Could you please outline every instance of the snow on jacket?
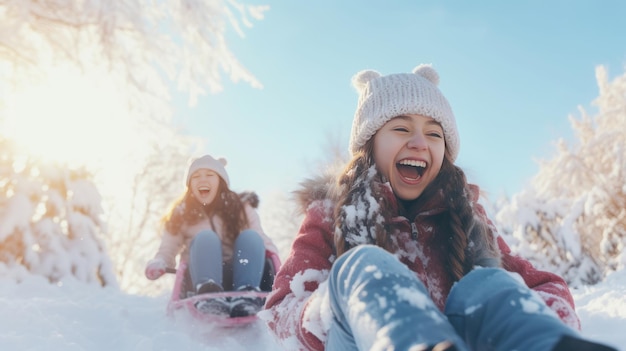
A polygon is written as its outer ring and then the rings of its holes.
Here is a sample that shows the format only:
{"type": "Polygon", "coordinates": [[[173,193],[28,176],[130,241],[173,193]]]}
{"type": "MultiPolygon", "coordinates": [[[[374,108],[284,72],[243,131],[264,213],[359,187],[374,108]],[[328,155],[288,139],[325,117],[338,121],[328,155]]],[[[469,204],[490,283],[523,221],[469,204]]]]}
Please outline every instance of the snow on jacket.
{"type": "MultiPolygon", "coordinates": [[[[188,250],[191,241],[198,232],[205,230],[212,230],[219,236],[222,243],[222,249],[223,261],[227,262],[232,259],[234,242],[223,237],[223,223],[220,217],[214,216],[212,219],[208,217],[204,218],[192,225],[184,224],[179,233],[171,233],[164,229],[160,246],[154,258],[162,258],[168,267],[176,267],[176,256],[181,253],[180,261],[186,261],[188,257],[188,250]]],[[[244,209],[248,219],[249,225],[248,229],[254,230],[263,238],[266,250],[278,255],[278,250],[270,238],[264,232],[261,225],[259,216],[255,208],[248,202],[244,200],[244,209]]]]}
{"type": "MultiPolygon", "coordinates": [[[[290,254],[275,277],[273,290],[267,300],[264,319],[280,341],[291,350],[323,350],[329,323],[328,302],[321,290],[325,289],[330,268],[336,257],[334,249],[333,218],[334,201],[328,180],[319,179],[308,183],[300,194],[300,203],[306,216],[292,245],[290,254]]],[[[447,255],[443,241],[447,236],[434,227],[435,216],[446,210],[442,207],[434,206],[418,213],[413,222],[401,216],[393,219],[395,255],[414,272],[427,289],[436,305],[443,311],[453,280],[445,268],[444,260],[447,255]]],[[[541,296],[546,303],[557,313],[564,323],[576,329],[580,329],[580,323],[575,311],[573,299],[565,281],[557,275],[536,269],[525,259],[512,255],[510,248],[500,236],[497,240],[501,251],[503,268],[518,273],[529,287],[541,296]]],[[[473,186],[475,207],[485,219],[487,214],[478,202],[478,187],[473,186]]]]}

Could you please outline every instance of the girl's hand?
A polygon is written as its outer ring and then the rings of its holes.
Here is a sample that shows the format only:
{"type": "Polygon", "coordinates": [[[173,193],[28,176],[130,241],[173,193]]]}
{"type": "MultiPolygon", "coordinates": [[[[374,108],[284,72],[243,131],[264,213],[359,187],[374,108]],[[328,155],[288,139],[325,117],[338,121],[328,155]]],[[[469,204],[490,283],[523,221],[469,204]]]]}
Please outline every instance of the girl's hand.
{"type": "Polygon", "coordinates": [[[161,277],[166,271],[166,264],[163,259],[157,258],[153,258],[155,259],[150,260],[147,265],[145,271],[145,276],[151,280],[155,280],[161,277]]]}

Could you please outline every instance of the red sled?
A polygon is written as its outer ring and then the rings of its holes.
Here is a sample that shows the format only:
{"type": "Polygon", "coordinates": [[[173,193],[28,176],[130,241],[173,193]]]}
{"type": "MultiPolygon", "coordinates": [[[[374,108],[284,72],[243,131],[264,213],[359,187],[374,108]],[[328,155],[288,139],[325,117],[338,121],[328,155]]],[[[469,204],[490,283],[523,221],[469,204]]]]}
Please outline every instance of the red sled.
{"type": "Polygon", "coordinates": [[[202,322],[211,323],[221,326],[228,327],[233,327],[245,325],[254,322],[259,318],[255,315],[241,317],[232,317],[208,313],[200,311],[196,306],[198,302],[220,297],[259,297],[265,299],[271,290],[275,274],[280,267],[280,260],[277,254],[267,251],[263,276],[260,288],[261,292],[247,291],[227,291],[216,293],[208,293],[196,295],[192,286],[186,262],[181,261],[177,269],[167,270],[171,273],[176,273],[176,277],[172,295],[167,307],[167,315],[173,317],[180,311],[186,311],[193,318],[202,322]]]}

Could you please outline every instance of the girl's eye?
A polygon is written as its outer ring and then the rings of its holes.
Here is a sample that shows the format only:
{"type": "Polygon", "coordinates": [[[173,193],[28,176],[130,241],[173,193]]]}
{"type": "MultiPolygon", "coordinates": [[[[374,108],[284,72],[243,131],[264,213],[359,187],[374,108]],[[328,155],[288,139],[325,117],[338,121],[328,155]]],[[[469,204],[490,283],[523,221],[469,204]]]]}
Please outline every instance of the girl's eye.
{"type": "Polygon", "coordinates": [[[440,138],[443,138],[442,133],[436,132],[430,132],[426,134],[429,136],[440,138]]]}
{"type": "Polygon", "coordinates": [[[404,132],[408,132],[408,128],[402,127],[396,127],[392,130],[397,131],[404,132]]]}
{"type": "Polygon", "coordinates": [[[197,179],[203,177],[212,177],[216,175],[215,173],[200,173],[192,175],[192,179],[197,179]]]}

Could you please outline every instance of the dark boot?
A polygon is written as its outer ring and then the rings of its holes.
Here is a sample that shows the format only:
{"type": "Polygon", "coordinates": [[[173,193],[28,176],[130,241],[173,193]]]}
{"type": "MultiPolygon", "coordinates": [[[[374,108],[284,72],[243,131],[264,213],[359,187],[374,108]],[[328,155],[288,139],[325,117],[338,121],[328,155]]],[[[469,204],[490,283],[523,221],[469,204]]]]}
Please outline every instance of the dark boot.
{"type": "Polygon", "coordinates": [[[200,283],[196,286],[196,294],[198,295],[207,293],[211,293],[222,292],[224,291],[223,287],[219,284],[212,280],[210,280],[200,283]]]}
{"type": "Polygon", "coordinates": [[[203,313],[217,315],[226,316],[226,317],[230,315],[230,304],[225,297],[206,297],[208,298],[203,300],[198,301],[195,305],[197,310],[203,313]]]}
{"type": "MultiPolygon", "coordinates": [[[[219,315],[230,316],[230,303],[226,297],[212,297],[208,294],[206,299],[198,301],[195,305],[198,310],[203,313],[219,315]]],[[[197,295],[216,293],[222,292],[224,291],[221,285],[209,279],[208,281],[198,284],[196,290],[197,295]]]]}
{"type": "Polygon", "coordinates": [[[570,351],[574,350],[579,351],[617,351],[617,349],[604,345],[593,342],[588,341],[565,335],[559,341],[551,351],[570,351]]]}
{"type": "MultiPolygon", "coordinates": [[[[231,298],[231,306],[230,317],[244,317],[254,315],[261,310],[264,304],[264,299],[260,297],[253,297],[239,296],[231,298]]],[[[244,286],[237,289],[236,291],[243,292],[247,291],[258,292],[261,290],[255,287],[248,286],[244,286]]]]}

